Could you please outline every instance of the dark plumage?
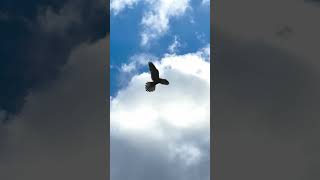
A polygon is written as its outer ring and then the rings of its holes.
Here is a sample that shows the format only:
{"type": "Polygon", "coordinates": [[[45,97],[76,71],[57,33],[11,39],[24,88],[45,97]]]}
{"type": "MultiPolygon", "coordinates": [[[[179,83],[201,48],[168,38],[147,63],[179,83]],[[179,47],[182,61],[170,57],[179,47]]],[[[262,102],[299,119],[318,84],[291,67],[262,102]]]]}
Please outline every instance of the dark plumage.
{"type": "Polygon", "coordinates": [[[151,61],[150,63],[149,61],[148,66],[149,64],[149,69],[151,73],[151,79],[154,81],[150,82],[147,82],[145,86],[146,91],[150,92],[154,91],[157,84],[169,85],[169,81],[165,79],[161,79],[159,76],[159,72],[151,61]]]}

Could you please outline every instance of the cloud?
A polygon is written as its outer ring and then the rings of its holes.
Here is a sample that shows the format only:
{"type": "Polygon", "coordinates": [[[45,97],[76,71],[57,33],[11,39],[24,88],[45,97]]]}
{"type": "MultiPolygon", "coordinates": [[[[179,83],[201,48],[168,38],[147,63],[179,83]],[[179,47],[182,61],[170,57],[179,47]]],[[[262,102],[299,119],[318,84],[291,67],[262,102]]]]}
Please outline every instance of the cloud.
{"type": "Polygon", "coordinates": [[[9,20],[10,17],[9,17],[8,13],[2,12],[0,10],[0,23],[1,21],[5,21],[9,20]]]}
{"type": "Polygon", "coordinates": [[[59,33],[63,33],[71,27],[78,24],[82,23],[82,20],[81,15],[79,11],[79,7],[74,6],[74,3],[70,2],[67,2],[63,7],[56,12],[53,11],[52,7],[49,6],[42,10],[38,17],[38,22],[42,30],[49,33],[57,32],[59,33]]]}
{"type": "Polygon", "coordinates": [[[202,0],[201,4],[205,6],[211,5],[210,4],[210,0],[202,0]]]}
{"type": "Polygon", "coordinates": [[[4,110],[0,110],[0,122],[6,121],[5,120],[7,117],[6,111],[4,110]]]}
{"type": "Polygon", "coordinates": [[[5,127],[0,125],[0,159],[1,179],[23,179],[27,180],[36,179],[43,179],[52,180],[59,179],[63,180],[76,179],[80,180],[97,179],[104,179],[108,176],[105,169],[108,162],[106,158],[107,147],[105,143],[107,134],[105,129],[107,116],[106,112],[107,106],[105,101],[110,99],[105,95],[105,78],[106,48],[106,38],[103,38],[92,43],[83,43],[72,50],[67,62],[61,70],[58,78],[47,86],[39,90],[30,91],[26,97],[26,102],[21,112],[13,117],[12,122],[5,127]]]}
{"type": "Polygon", "coordinates": [[[304,1],[299,1],[283,0],[279,1],[275,0],[265,1],[246,0],[234,2],[231,0],[226,0],[220,3],[217,3],[217,9],[224,9],[229,11],[221,11],[217,17],[221,17],[215,22],[217,28],[225,33],[229,33],[238,38],[245,40],[255,40],[262,41],[269,44],[274,47],[285,49],[291,53],[313,63],[318,62],[318,43],[320,40],[320,36],[318,36],[318,32],[320,32],[320,26],[316,23],[320,14],[319,7],[313,3],[308,3],[304,1]],[[284,27],[290,27],[291,31],[295,33],[290,34],[290,38],[284,38],[275,34],[278,32],[284,27]],[[272,8],[272,13],[269,12],[272,8]]]}
{"type": "Polygon", "coordinates": [[[319,7],[319,3],[320,1],[318,0],[304,0],[305,3],[312,4],[314,6],[315,6],[319,7]]]}
{"type": "MultiPolygon", "coordinates": [[[[140,0],[146,5],[145,11],[141,20],[142,30],[141,35],[140,33],[141,39],[141,46],[145,46],[149,45],[150,41],[154,40],[165,34],[169,29],[169,24],[171,19],[177,17],[184,15],[188,8],[191,8],[190,4],[190,0],[181,0],[177,1],[173,0],[140,0]]],[[[116,15],[127,7],[132,7],[138,3],[138,0],[112,0],[110,8],[114,15],[116,15]]]]}
{"type": "Polygon", "coordinates": [[[138,73],[144,66],[145,68],[149,61],[153,61],[158,59],[157,57],[151,54],[145,53],[140,53],[132,56],[128,59],[128,63],[122,63],[120,67],[116,65],[112,66],[112,68],[117,70],[117,82],[119,87],[123,87],[127,85],[132,77],[137,73],[138,73]]]}
{"type": "Polygon", "coordinates": [[[195,32],[195,35],[198,40],[202,43],[206,43],[206,39],[207,40],[204,33],[199,32],[195,32]]]}
{"type": "Polygon", "coordinates": [[[214,169],[212,174],[213,178],[222,180],[235,179],[258,179],[262,180],[277,179],[319,179],[318,169],[312,167],[318,167],[320,162],[320,145],[318,140],[320,127],[319,120],[319,82],[319,63],[314,64],[282,48],[275,48],[270,44],[260,41],[238,39],[232,34],[217,31],[216,50],[217,57],[214,66],[215,86],[213,96],[214,102],[213,140],[215,149],[212,157],[214,169]]]}
{"type": "Polygon", "coordinates": [[[181,47],[181,43],[178,41],[178,37],[176,36],[174,36],[174,39],[172,43],[168,48],[168,50],[172,55],[172,53],[176,53],[179,47],[181,47]]]}
{"type": "Polygon", "coordinates": [[[110,3],[110,10],[114,13],[112,14],[116,15],[127,7],[130,8],[132,7],[140,1],[138,0],[111,0],[110,3]]]}
{"type": "Polygon", "coordinates": [[[239,1],[226,0],[217,2],[217,20],[212,22],[216,28],[214,39],[217,58],[214,67],[215,78],[214,101],[214,123],[213,140],[215,148],[212,158],[214,167],[213,178],[221,180],[238,179],[257,179],[261,180],[278,179],[307,179],[314,180],[319,179],[318,169],[320,162],[320,144],[318,140],[320,127],[318,106],[320,106],[319,95],[320,88],[319,84],[320,78],[319,47],[318,49],[320,27],[317,23],[320,11],[318,7],[303,1],[280,0],[260,1],[249,0],[239,1]],[[282,31],[283,27],[288,27],[285,33],[288,38],[284,40],[283,36],[278,36],[276,32],[282,31]]]}
{"type": "Polygon", "coordinates": [[[107,11],[109,6],[107,0],[99,0],[94,2],[90,2],[87,0],[78,0],[74,1],[66,1],[64,5],[60,9],[56,10],[53,6],[47,6],[40,8],[37,18],[37,23],[42,31],[48,33],[56,33],[62,35],[64,35],[70,31],[76,28],[83,28],[83,26],[87,26],[89,21],[93,22],[93,20],[97,21],[104,17],[98,17],[102,15],[106,16],[109,11],[107,11]],[[95,19],[89,19],[93,17],[95,19]],[[90,11],[90,14],[87,13],[90,11]]]}
{"type": "Polygon", "coordinates": [[[143,46],[147,45],[150,41],[155,39],[167,32],[169,28],[169,22],[171,18],[180,16],[184,14],[189,7],[190,9],[189,0],[182,0],[178,1],[170,0],[161,0],[159,1],[150,1],[151,5],[151,10],[145,13],[142,19],[141,24],[142,24],[144,29],[143,30],[141,34],[142,39],[141,44],[143,46]]]}
{"type": "Polygon", "coordinates": [[[136,54],[129,58],[129,63],[126,64],[122,64],[121,69],[122,72],[127,73],[136,72],[138,68],[147,64],[148,64],[149,60],[150,61],[158,59],[154,56],[150,54],[142,53],[138,54],[136,54]]]}
{"type": "Polygon", "coordinates": [[[10,6],[5,2],[0,1],[0,6],[3,8],[0,14],[6,14],[9,19],[1,22],[4,23],[2,30],[1,39],[2,46],[7,48],[0,50],[1,58],[0,70],[2,73],[0,81],[1,85],[7,88],[0,90],[0,110],[6,111],[6,115],[5,122],[9,122],[11,116],[20,112],[24,105],[24,100],[29,90],[34,89],[43,88],[56,78],[59,73],[59,69],[65,64],[72,49],[85,41],[94,41],[103,37],[109,32],[109,26],[106,7],[110,5],[102,2],[106,0],[93,1],[87,0],[59,0],[55,1],[30,1],[10,6]],[[16,11],[20,7],[28,7],[21,11],[16,11]]]}
{"type": "Polygon", "coordinates": [[[117,95],[111,99],[111,108],[110,112],[111,122],[111,174],[112,180],[121,180],[128,176],[133,180],[150,179],[162,179],[173,180],[204,179],[209,176],[210,118],[210,103],[209,99],[210,95],[210,69],[209,56],[204,55],[208,53],[202,49],[197,52],[181,55],[166,55],[160,60],[154,63],[159,70],[160,76],[169,80],[170,86],[157,86],[155,92],[151,93],[146,92],[143,85],[150,80],[150,74],[145,72],[134,75],[128,85],[119,91],[117,95]],[[135,158],[139,158],[139,161],[134,161],[135,158]],[[119,169],[126,169],[120,172],[119,169]],[[125,150],[120,150],[120,148],[125,148],[125,150]],[[143,168],[143,172],[138,171],[143,168]]]}

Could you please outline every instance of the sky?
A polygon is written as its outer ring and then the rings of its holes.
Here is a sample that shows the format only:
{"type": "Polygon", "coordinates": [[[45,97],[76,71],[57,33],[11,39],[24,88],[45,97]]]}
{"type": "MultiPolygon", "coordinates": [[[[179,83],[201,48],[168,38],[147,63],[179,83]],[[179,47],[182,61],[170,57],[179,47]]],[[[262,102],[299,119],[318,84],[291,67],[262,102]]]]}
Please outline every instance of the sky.
{"type": "Polygon", "coordinates": [[[110,0],[110,64],[111,68],[110,91],[110,176],[111,180],[147,180],[151,179],[158,180],[191,180],[195,179],[206,180],[210,179],[210,44],[210,1],[188,0],[175,1],[171,0],[162,0],[158,1],[150,0],[110,0]],[[158,69],[161,77],[166,78],[171,83],[167,86],[157,85],[156,90],[151,93],[145,91],[145,83],[151,79],[148,67],[148,61],[152,61],[158,69]]]}

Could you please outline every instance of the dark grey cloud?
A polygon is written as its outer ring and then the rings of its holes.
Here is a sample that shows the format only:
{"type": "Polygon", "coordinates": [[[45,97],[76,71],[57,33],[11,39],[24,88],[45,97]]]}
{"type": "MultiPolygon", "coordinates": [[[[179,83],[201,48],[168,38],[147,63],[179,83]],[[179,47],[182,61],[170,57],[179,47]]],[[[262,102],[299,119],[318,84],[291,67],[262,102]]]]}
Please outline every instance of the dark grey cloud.
{"type": "Polygon", "coordinates": [[[309,3],[316,3],[313,5],[317,5],[319,4],[316,4],[320,2],[319,0],[304,0],[304,2],[309,3]]]}
{"type": "Polygon", "coordinates": [[[236,178],[253,179],[316,179],[320,176],[314,176],[317,170],[310,167],[318,167],[320,154],[316,151],[320,146],[316,139],[319,135],[319,114],[318,110],[320,97],[319,93],[320,87],[317,83],[320,79],[318,68],[291,55],[280,49],[270,47],[261,42],[256,42],[240,40],[231,40],[226,36],[219,34],[221,36],[216,49],[218,57],[215,65],[216,75],[216,86],[214,94],[214,112],[213,116],[214,126],[212,137],[215,149],[212,159],[215,168],[213,176],[218,179],[232,179],[236,178]]]}
{"type": "Polygon", "coordinates": [[[108,112],[106,91],[105,86],[106,81],[105,72],[107,54],[106,37],[91,43],[83,43],[73,49],[68,59],[67,64],[61,67],[60,76],[49,84],[46,88],[30,91],[26,98],[26,102],[20,113],[15,116],[12,122],[6,126],[0,126],[0,179],[12,180],[19,179],[46,179],[50,180],[61,179],[76,179],[80,180],[95,179],[106,179],[108,175],[107,123],[108,112]]]}
{"type": "Polygon", "coordinates": [[[215,29],[215,48],[214,79],[213,100],[214,106],[212,135],[214,146],[211,158],[213,170],[212,174],[213,178],[221,180],[228,179],[294,179],[298,180],[307,179],[319,179],[320,175],[317,170],[320,166],[320,155],[318,150],[320,146],[318,141],[320,124],[318,119],[320,115],[318,110],[320,99],[319,73],[320,65],[318,61],[318,50],[314,48],[318,41],[319,37],[316,31],[320,26],[314,25],[317,13],[313,7],[304,6],[303,2],[273,1],[256,2],[247,0],[232,5],[231,1],[217,2],[217,11],[215,29]],[[274,35],[284,25],[291,27],[294,31],[286,41],[278,41],[274,35]]]}
{"type": "Polygon", "coordinates": [[[8,120],[10,116],[14,115],[20,111],[24,104],[24,99],[30,90],[47,87],[46,86],[59,75],[59,68],[65,64],[72,49],[83,42],[90,41],[94,41],[105,36],[109,29],[109,18],[107,18],[109,14],[109,2],[101,0],[97,1],[81,0],[72,1],[62,0],[55,1],[49,0],[18,2],[13,3],[5,0],[0,2],[0,19],[1,31],[0,35],[1,41],[0,56],[1,60],[0,67],[0,83],[2,87],[0,91],[0,110],[4,110],[8,116],[4,120],[8,120]]]}
{"type": "MultiPolygon", "coordinates": [[[[11,3],[1,1],[7,18],[1,20],[1,49],[0,82],[2,87],[0,91],[0,121],[9,123],[0,125],[0,179],[12,180],[22,179],[105,179],[108,175],[108,144],[107,113],[106,90],[104,86],[108,78],[106,77],[107,43],[105,37],[109,28],[108,18],[102,1],[79,1],[71,3],[63,1],[57,1],[58,4],[47,2],[31,2],[21,11],[11,3]],[[73,7],[73,13],[77,13],[77,21],[58,21],[69,15],[62,11],[66,6],[73,7]],[[43,22],[52,22],[52,17],[55,22],[48,27],[53,29],[43,28],[43,22]],[[51,16],[45,16],[46,9],[50,9],[51,16]]],[[[25,4],[23,2],[17,6],[25,4]]]]}
{"type": "Polygon", "coordinates": [[[274,34],[277,36],[283,39],[287,39],[291,37],[290,36],[294,33],[294,31],[291,27],[287,26],[285,26],[281,28],[274,34]]]}

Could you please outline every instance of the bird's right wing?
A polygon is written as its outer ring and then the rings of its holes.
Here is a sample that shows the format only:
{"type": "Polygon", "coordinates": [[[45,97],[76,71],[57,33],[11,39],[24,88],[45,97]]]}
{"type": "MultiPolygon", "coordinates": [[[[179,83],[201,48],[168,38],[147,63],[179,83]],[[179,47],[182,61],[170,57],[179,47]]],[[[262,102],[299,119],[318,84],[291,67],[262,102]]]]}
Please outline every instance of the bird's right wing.
{"type": "Polygon", "coordinates": [[[153,81],[159,80],[159,72],[156,68],[152,62],[147,63],[149,64],[149,69],[151,73],[151,77],[153,81]]]}
{"type": "Polygon", "coordinates": [[[160,77],[160,84],[167,85],[169,85],[169,81],[165,79],[161,79],[160,77]]]}

